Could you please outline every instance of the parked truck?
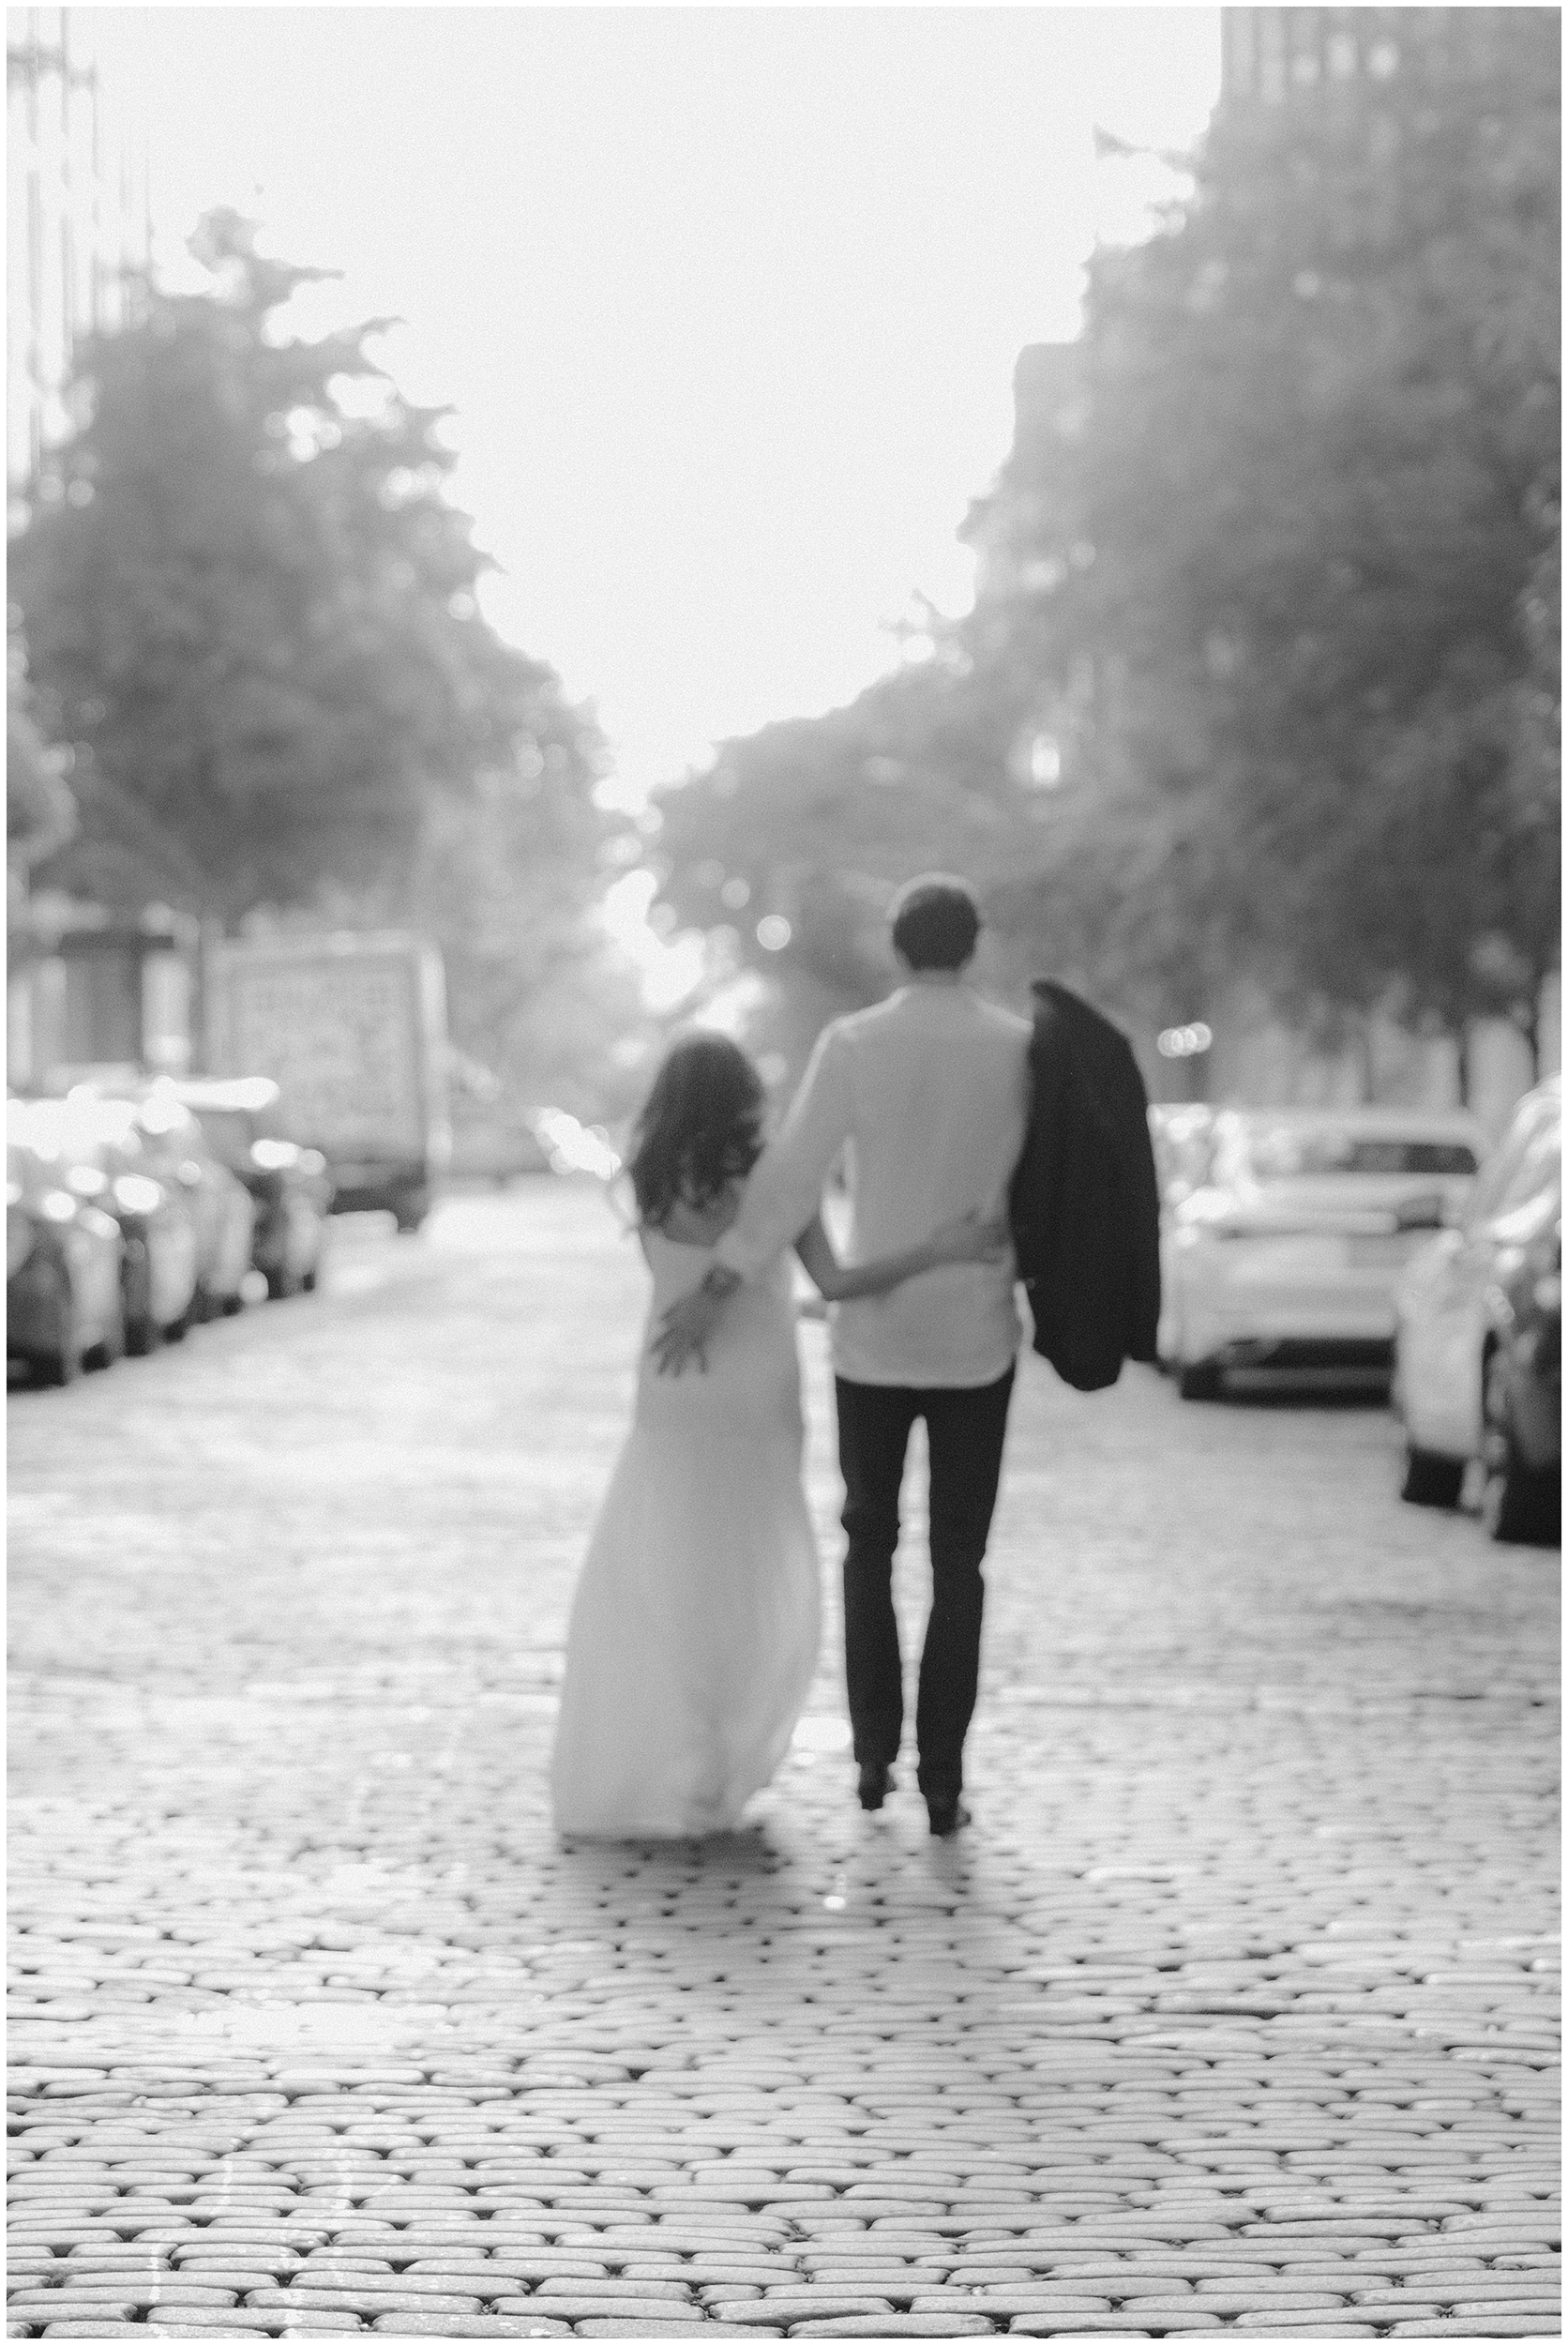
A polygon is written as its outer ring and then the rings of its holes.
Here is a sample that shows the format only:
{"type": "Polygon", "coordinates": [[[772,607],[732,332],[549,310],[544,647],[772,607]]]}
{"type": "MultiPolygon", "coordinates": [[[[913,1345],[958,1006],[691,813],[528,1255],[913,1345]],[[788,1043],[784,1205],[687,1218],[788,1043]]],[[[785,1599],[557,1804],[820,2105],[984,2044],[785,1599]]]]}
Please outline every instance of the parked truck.
{"type": "Polygon", "coordinates": [[[270,1076],[280,1087],[295,1140],[323,1151],[335,1185],[334,1210],[390,1209],[401,1232],[416,1230],[430,1208],[451,1149],[443,968],[434,946],[412,934],[344,932],[218,943],[208,953],[204,988],[206,1065],[210,1075],[270,1076]]]}

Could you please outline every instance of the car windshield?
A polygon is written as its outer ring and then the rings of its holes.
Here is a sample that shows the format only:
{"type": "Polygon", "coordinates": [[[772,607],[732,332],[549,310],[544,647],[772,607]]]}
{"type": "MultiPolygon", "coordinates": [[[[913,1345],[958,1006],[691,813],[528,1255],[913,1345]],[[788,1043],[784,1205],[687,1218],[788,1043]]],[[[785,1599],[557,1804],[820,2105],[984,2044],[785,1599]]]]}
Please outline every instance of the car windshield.
{"type": "Polygon", "coordinates": [[[30,1114],[26,1104],[17,1101],[8,1103],[7,1129],[8,1158],[14,1155],[18,1162],[37,1162],[36,1152],[39,1144],[38,1120],[30,1114]]]}
{"type": "Polygon", "coordinates": [[[1251,1177],[1260,1182],[1330,1176],[1467,1176],[1476,1172],[1477,1160],[1473,1148],[1464,1142],[1360,1132],[1345,1127],[1279,1125],[1254,1127],[1242,1134],[1236,1154],[1251,1177]]]}
{"type": "Polygon", "coordinates": [[[91,1097],[79,1100],[68,1097],[65,1103],[65,1126],[92,1145],[103,1144],[134,1151],[142,1144],[134,1104],[115,1099],[91,1097]]]}
{"type": "Polygon", "coordinates": [[[33,1151],[47,1167],[62,1164],[108,1164],[123,1156],[137,1154],[138,1143],[131,1111],[117,1114],[98,1101],[48,1099],[17,1103],[17,1111],[8,1119],[9,1135],[33,1151]]]}
{"type": "Polygon", "coordinates": [[[198,1122],[215,1154],[227,1165],[235,1166],[249,1163],[250,1148],[262,1121],[247,1111],[203,1106],[196,1111],[198,1122]]]}
{"type": "Polygon", "coordinates": [[[138,1110],[138,1126],[144,1138],[187,1149],[197,1142],[200,1130],[191,1112],[177,1102],[156,1094],[140,1103],[138,1110]]]}

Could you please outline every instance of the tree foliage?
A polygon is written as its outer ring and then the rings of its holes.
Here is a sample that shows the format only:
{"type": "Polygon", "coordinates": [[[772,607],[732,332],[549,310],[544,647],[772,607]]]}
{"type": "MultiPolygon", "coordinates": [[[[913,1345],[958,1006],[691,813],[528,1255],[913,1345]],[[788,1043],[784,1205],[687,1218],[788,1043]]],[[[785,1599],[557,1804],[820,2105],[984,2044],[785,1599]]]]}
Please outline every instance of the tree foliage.
{"type": "MultiPolygon", "coordinates": [[[[1001,485],[1001,526],[1030,585],[988,622],[998,662],[1033,675],[1046,704],[1061,707],[1085,663],[1099,676],[1105,705],[1076,760],[1075,779],[1090,792],[1130,778],[1153,835],[1172,823],[1185,843],[1189,917],[1210,929],[1223,962],[1248,966],[1296,1011],[1388,1003],[1411,1022],[1458,1027],[1469,1015],[1532,1002],[1555,949],[1556,897],[1538,882],[1554,819],[1543,746],[1555,688],[1542,653],[1559,530],[1557,27],[1541,12],[1411,11],[1402,20],[1396,69],[1222,111],[1199,159],[1195,197],[1159,237],[1097,269],[1082,360],[1088,420],[1076,441],[1045,432],[1001,485]]],[[[1042,874],[1042,909],[1056,903],[1103,834],[1096,810],[1063,827],[1064,864],[1042,874]]],[[[1124,787],[1105,808],[1112,834],[1128,816],[1124,787]]]]}
{"type": "Polygon", "coordinates": [[[324,273],[264,258],[249,222],[223,212],[209,216],[191,247],[212,276],[210,291],[183,296],[150,288],[139,320],[82,348],[78,369],[87,420],[43,465],[27,530],[13,552],[12,592],[25,613],[35,675],[54,731],[87,748],[79,834],[58,876],[110,901],[166,900],[230,924],[255,905],[309,903],[324,885],[366,887],[412,870],[433,810],[475,804],[482,778],[515,774],[541,755],[550,792],[580,800],[592,785],[598,748],[591,723],[567,707],[550,668],[500,642],[478,612],[474,592],[486,564],[443,491],[452,460],[435,434],[439,415],[402,401],[366,352],[377,324],[311,340],[288,335],[281,317],[294,290],[324,273]]]}
{"type": "Polygon", "coordinates": [[[881,989],[869,906],[911,869],[945,864],[980,881],[1021,968],[1052,969],[1146,1025],[1189,1021],[1244,975],[1301,1023],[1326,1033],[1374,1006],[1425,1030],[1507,1009],[1528,1024],[1556,948],[1559,673],[1558,24],[1547,10],[1401,11],[1396,51],[1280,99],[1224,106],[1193,163],[1193,191],[1147,244],[1097,258],[1080,342],[1036,355],[1013,458],[967,526],[984,557],[977,606],[928,666],[873,688],[849,709],[727,744],[711,770],[664,797],[666,896],[684,920],[738,930],[738,951],[781,975],[812,1017],[881,989]],[[784,955],[758,952],[755,915],[777,908],[794,926],[784,955]],[[741,919],[722,900],[738,877],[750,891],[741,919]]]}
{"type": "Polygon", "coordinates": [[[512,766],[482,775],[473,799],[442,798],[431,806],[408,878],[386,896],[387,914],[437,938],[444,951],[454,1039],[498,1078],[508,1094],[531,1105],[556,1104],[593,1122],[621,1108],[621,1048],[642,1022],[638,986],[598,917],[608,853],[626,825],[597,809],[584,786],[579,728],[559,719],[553,728],[541,719],[535,748],[512,766]]]}
{"type": "Polygon", "coordinates": [[[892,887],[925,869],[955,869],[984,887],[1005,874],[1037,799],[1007,765],[1015,719],[992,688],[977,687],[962,647],[948,640],[931,659],[906,666],[822,719],[785,720],[722,746],[710,769],[659,794],[661,898],[683,927],[706,929],[730,964],[767,978],[783,998],[766,1036],[797,1061],[824,1019],[880,998],[891,976],[883,916],[892,887]]]}

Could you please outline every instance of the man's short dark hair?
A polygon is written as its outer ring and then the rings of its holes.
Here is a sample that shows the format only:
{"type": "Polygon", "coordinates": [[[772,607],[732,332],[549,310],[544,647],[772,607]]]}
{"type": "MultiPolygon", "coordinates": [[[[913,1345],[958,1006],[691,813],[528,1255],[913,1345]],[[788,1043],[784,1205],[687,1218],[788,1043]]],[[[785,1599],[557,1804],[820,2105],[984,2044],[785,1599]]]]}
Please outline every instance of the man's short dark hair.
{"type": "Polygon", "coordinates": [[[964,966],[973,954],[982,922],[972,892],[963,880],[941,873],[916,878],[900,890],[891,909],[891,940],[896,950],[912,969],[957,971],[964,966]]]}

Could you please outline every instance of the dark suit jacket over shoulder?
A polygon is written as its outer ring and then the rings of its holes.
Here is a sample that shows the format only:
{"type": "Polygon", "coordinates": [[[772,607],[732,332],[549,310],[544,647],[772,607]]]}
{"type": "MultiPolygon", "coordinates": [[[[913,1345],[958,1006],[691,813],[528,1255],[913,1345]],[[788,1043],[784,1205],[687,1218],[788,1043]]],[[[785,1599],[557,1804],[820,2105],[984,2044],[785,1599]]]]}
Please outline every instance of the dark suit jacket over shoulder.
{"type": "Polygon", "coordinates": [[[1065,987],[1044,979],[1035,983],[1036,1007],[1030,1051],[1031,1106],[1025,1144],[1010,1187],[1010,1209],[1018,1268],[1032,1302],[1034,1346],[1075,1388],[1091,1391],[1115,1383],[1123,1360],[1153,1361],[1160,1304],[1159,1203],[1144,1084],[1131,1048],[1120,1030],[1065,987]]]}

